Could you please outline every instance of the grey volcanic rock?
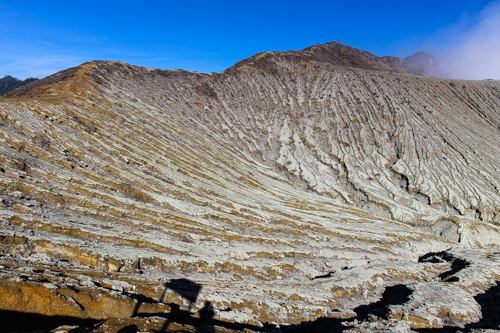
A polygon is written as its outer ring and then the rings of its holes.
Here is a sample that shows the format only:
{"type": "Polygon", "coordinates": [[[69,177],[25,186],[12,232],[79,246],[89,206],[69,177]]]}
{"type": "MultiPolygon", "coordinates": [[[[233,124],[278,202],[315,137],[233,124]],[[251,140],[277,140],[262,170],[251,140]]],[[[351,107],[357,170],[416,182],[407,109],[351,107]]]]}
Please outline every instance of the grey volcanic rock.
{"type": "Polygon", "coordinates": [[[414,54],[403,59],[403,65],[408,73],[412,74],[421,75],[427,75],[434,67],[438,65],[439,61],[438,58],[431,54],[424,51],[421,51],[414,54]]]}
{"type": "Polygon", "coordinates": [[[218,329],[264,331],[278,323],[283,331],[367,330],[409,331],[413,328],[478,325],[486,323],[478,296],[493,289],[500,275],[499,252],[500,165],[500,83],[496,81],[462,81],[407,75],[428,65],[432,58],[422,53],[409,59],[381,58],[336,42],[297,51],[262,53],[242,61],[222,73],[205,74],[142,68],[119,62],[91,62],[35,82],[0,99],[0,211],[1,263],[2,309],[101,320],[123,324],[146,314],[176,317],[177,330],[196,330],[187,322],[217,325],[218,329]],[[458,289],[467,303],[442,302],[458,289]]]}

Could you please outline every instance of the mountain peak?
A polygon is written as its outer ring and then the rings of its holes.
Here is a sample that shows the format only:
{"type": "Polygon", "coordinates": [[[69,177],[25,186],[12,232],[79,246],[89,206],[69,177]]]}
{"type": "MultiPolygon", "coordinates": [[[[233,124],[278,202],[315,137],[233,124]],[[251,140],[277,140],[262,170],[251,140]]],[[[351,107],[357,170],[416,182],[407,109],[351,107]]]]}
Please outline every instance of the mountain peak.
{"type": "Polygon", "coordinates": [[[330,66],[339,66],[404,74],[421,75],[425,75],[429,67],[431,67],[437,62],[437,58],[429,53],[422,51],[404,59],[390,56],[379,57],[369,52],[334,41],[332,42],[310,46],[302,50],[281,52],[277,51],[260,53],[239,62],[230,68],[244,68],[249,67],[258,68],[269,71],[273,71],[273,67],[281,62],[300,64],[313,62],[330,66]]]}
{"type": "Polygon", "coordinates": [[[411,73],[418,75],[427,75],[430,69],[431,69],[437,65],[439,61],[437,57],[427,52],[423,51],[419,51],[410,56],[403,59],[403,65],[406,70],[411,73]]]}

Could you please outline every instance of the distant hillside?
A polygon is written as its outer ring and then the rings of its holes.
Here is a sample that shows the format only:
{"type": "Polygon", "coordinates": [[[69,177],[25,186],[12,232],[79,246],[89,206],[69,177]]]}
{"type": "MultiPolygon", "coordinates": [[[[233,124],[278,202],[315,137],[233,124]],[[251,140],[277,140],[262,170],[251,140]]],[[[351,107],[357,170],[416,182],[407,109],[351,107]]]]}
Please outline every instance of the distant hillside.
{"type": "Polygon", "coordinates": [[[0,79],[0,96],[5,94],[15,89],[25,85],[34,81],[39,80],[36,78],[28,78],[24,80],[25,81],[13,77],[9,75],[7,75],[3,77],[5,78],[0,79]]]}

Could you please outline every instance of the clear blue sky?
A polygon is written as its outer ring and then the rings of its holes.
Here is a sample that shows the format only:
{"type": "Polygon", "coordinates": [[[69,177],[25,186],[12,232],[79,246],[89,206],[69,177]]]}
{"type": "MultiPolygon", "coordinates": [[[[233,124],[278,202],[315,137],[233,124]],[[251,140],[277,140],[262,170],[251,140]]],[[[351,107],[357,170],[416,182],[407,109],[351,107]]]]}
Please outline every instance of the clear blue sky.
{"type": "Polygon", "coordinates": [[[373,53],[379,56],[390,55],[404,57],[423,49],[433,53],[441,53],[457,35],[463,34],[480,20],[480,11],[493,1],[472,0],[370,1],[260,1],[105,1],[59,1],[1,0],[0,8],[0,77],[9,74],[22,79],[29,77],[44,77],[60,70],[94,60],[119,60],[141,66],[166,69],[183,69],[202,72],[215,72],[222,71],[242,59],[262,51],[301,49],[314,44],[338,41],[373,53]]]}

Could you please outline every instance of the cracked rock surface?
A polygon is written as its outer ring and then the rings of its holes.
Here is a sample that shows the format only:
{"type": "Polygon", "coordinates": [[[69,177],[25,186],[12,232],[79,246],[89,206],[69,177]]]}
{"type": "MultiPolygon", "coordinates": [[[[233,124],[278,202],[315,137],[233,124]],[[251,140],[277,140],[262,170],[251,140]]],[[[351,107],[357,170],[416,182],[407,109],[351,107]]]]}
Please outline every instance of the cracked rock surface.
{"type": "Polygon", "coordinates": [[[1,312],[5,314],[69,317],[76,326],[111,331],[134,326],[140,330],[231,331],[378,331],[401,332],[419,329],[496,329],[499,325],[482,304],[498,304],[500,221],[500,81],[453,80],[410,75],[423,73],[423,65],[434,59],[423,53],[409,59],[383,58],[334,42],[297,51],[259,53],[220,73],[205,74],[138,67],[119,62],[94,61],[58,73],[11,92],[0,100],[0,276],[1,312]]]}

